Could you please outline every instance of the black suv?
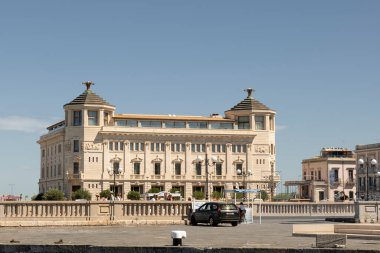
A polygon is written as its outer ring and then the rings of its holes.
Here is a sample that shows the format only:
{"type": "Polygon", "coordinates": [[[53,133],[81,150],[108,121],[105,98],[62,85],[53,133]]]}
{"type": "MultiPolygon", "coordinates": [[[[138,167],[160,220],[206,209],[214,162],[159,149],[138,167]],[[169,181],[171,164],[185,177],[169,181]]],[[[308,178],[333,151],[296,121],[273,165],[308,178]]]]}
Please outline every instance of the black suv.
{"type": "Polygon", "coordinates": [[[207,223],[213,226],[216,226],[220,223],[231,223],[232,226],[237,226],[239,221],[239,211],[238,207],[234,204],[230,203],[216,202],[209,202],[204,204],[194,211],[191,215],[190,221],[193,226],[197,225],[197,223],[207,223]]]}

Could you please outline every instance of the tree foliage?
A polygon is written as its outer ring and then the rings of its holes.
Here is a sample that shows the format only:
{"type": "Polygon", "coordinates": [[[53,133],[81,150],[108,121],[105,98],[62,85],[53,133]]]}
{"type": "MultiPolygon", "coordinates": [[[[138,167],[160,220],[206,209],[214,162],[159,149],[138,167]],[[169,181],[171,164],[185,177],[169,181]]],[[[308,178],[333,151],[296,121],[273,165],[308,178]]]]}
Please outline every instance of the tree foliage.
{"type": "Polygon", "coordinates": [[[103,198],[110,199],[111,198],[111,194],[112,194],[110,190],[108,189],[101,191],[99,195],[101,197],[99,198],[103,198]]]}
{"type": "Polygon", "coordinates": [[[264,190],[262,190],[260,191],[261,195],[261,199],[264,201],[268,200],[269,198],[268,193],[264,190]]]}
{"type": "Polygon", "coordinates": [[[127,199],[134,200],[140,200],[140,193],[135,191],[130,191],[129,193],[128,191],[127,198],[127,199]]]}
{"type": "Polygon", "coordinates": [[[74,200],[78,199],[82,199],[91,200],[91,193],[86,189],[78,189],[78,190],[72,193],[72,199],[74,200]]]}
{"type": "Polygon", "coordinates": [[[43,200],[56,201],[64,200],[64,193],[61,191],[57,189],[53,188],[54,189],[49,189],[43,196],[43,200]]]}
{"type": "Polygon", "coordinates": [[[158,188],[152,188],[150,189],[149,189],[148,193],[159,193],[160,191],[160,189],[158,188]]]}
{"type": "Polygon", "coordinates": [[[215,192],[212,192],[212,198],[218,200],[222,197],[222,193],[217,191],[213,191],[215,192]]]}
{"type": "Polygon", "coordinates": [[[199,191],[195,191],[194,193],[193,191],[193,198],[197,199],[195,200],[200,200],[204,199],[205,195],[204,196],[204,192],[199,191]]]}

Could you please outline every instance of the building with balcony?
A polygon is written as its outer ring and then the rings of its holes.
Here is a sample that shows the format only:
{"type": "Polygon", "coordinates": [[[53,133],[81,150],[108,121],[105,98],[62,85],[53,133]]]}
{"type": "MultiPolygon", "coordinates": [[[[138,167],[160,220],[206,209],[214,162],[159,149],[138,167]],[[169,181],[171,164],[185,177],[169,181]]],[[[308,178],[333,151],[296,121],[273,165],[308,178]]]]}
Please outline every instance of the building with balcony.
{"type": "Polygon", "coordinates": [[[380,156],[380,143],[375,143],[377,144],[357,145],[355,150],[357,162],[357,195],[358,199],[363,200],[380,200],[380,171],[378,163],[380,156]]]}
{"type": "Polygon", "coordinates": [[[209,116],[148,115],[136,114],[116,114],[116,108],[91,90],[92,82],[85,82],[86,90],[73,100],[63,106],[65,119],[47,128],[48,132],[40,137],[39,142],[41,153],[41,160],[39,186],[39,192],[45,192],[52,187],[64,191],[66,196],[81,188],[89,190],[93,197],[101,191],[109,189],[124,199],[129,191],[144,193],[155,187],[161,191],[179,191],[184,198],[192,197],[195,190],[211,194],[215,191],[221,192],[225,189],[243,188],[252,189],[264,189],[273,195],[276,185],[280,180],[276,173],[275,111],[253,98],[253,89],[247,89],[248,96],[230,109],[224,112],[224,116],[213,114],[209,116]]]}
{"type": "Polygon", "coordinates": [[[354,200],[356,189],[356,163],[354,153],[346,148],[323,148],[321,151],[319,156],[303,160],[302,163],[302,179],[295,181],[288,181],[284,184],[287,186],[298,186],[298,192],[299,198],[315,202],[324,201],[331,201],[354,200]]]}

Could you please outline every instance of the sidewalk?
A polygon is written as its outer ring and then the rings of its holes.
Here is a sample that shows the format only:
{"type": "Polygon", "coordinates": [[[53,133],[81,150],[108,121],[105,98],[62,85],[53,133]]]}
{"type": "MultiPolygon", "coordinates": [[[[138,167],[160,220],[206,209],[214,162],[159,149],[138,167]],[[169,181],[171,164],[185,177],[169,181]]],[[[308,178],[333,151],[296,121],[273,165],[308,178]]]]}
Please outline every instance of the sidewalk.
{"type": "MultiPolygon", "coordinates": [[[[158,225],[104,226],[76,227],[4,227],[0,228],[0,244],[11,244],[11,240],[16,241],[17,244],[48,245],[53,245],[62,240],[62,244],[67,245],[121,246],[128,247],[161,247],[172,246],[171,231],[176,230],[181,230],[186,231],[188,237],[183,240],[183,247],[204,248],[286,248],[301,249],[312,248],[315,243],[315,237],[292,237],[292,228],[293,224],[321,224],[328,223],[321,219],[299,218],[285,218],[277,219],[265,218],[260,225],[256,219],[253,224],[241,224],[234,228],[229,224],[212,227],[205,225],[192,226],[188,225],[158,225]]],[[[380,250],[380,241],[373,240],[353,239],[348,239],[346,249],[376,250],[380,250]]]]}

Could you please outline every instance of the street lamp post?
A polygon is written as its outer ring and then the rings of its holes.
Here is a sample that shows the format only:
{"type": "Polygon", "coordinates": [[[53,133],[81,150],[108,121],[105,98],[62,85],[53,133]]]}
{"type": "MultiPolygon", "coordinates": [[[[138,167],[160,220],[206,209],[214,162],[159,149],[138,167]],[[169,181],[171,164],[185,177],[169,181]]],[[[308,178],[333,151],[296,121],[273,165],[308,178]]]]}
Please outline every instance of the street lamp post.
{"type": "Polygon", "coordinates": [[[369,160],[368,156],[365,161],[363,159],[359,159],[358,162],[358,163],[362,168],[364,164],[366,167],[366,201],[370,200],[369,199],[369,170],[370,166],[372,168],[376,166],[377,165],[377,161],[378,160],[374,159],[369,160]]]}
{"type": "MultiPolygon", "coordinates": [[[[208,167],[211,166],[215,165],[216,161],[217,163],[217,158],[213,156],[212,156],[210,160],[208,158],[207,152],[205,155],[205,172],[206,176],[205,187],[205,199],[208,200],[209,198],[209,191],[208,187],[209,183],[209,174],[208,167]],[[210,161],[211,159],[211,163],[210,165],[210,161]]],[[[203,160],[204,159],[200,156],[197,156],[196,162],[197,162],[201,164],[203,160]]]]}
{"type": "Polygon", "coordinates": [[[62,173],[64,174],[63,177],[63,183],[62,188],[64,195],[64,197],[66,197],[66,193],[67,187],[65,187],[65,185],[67,182],[68,185],[69,173],[67,170],[66,173],[62,173]],[[66,182],[65,181],[66,178],[66,182]]]}
{"type": "MultiPolygon", "coordinates": [[[[244,168],[243,171],[239,169],[236,170],[238,171],[236,171],[239,176],[240,174],[243,178],[243,187],[244,189],[248,188],[246,186],[246,178],[252,175],[253,174],[251,170],[244,171],[244,168]]],[[[246,198],[246,193],[244,193],[244,198],[246,198]]]]}
{"type": "Polygon", "coordinates": [[[113,175],[114,187],[113,191],[114,195],[115,198],[116,196],[116,175],[120,175],[123,171],[123,170],[120,166],[119,168],[119,163],[114,162],[116,163],[113,164],[113,168],[109,167],[108,170],[109,175],[113,175]]]}

